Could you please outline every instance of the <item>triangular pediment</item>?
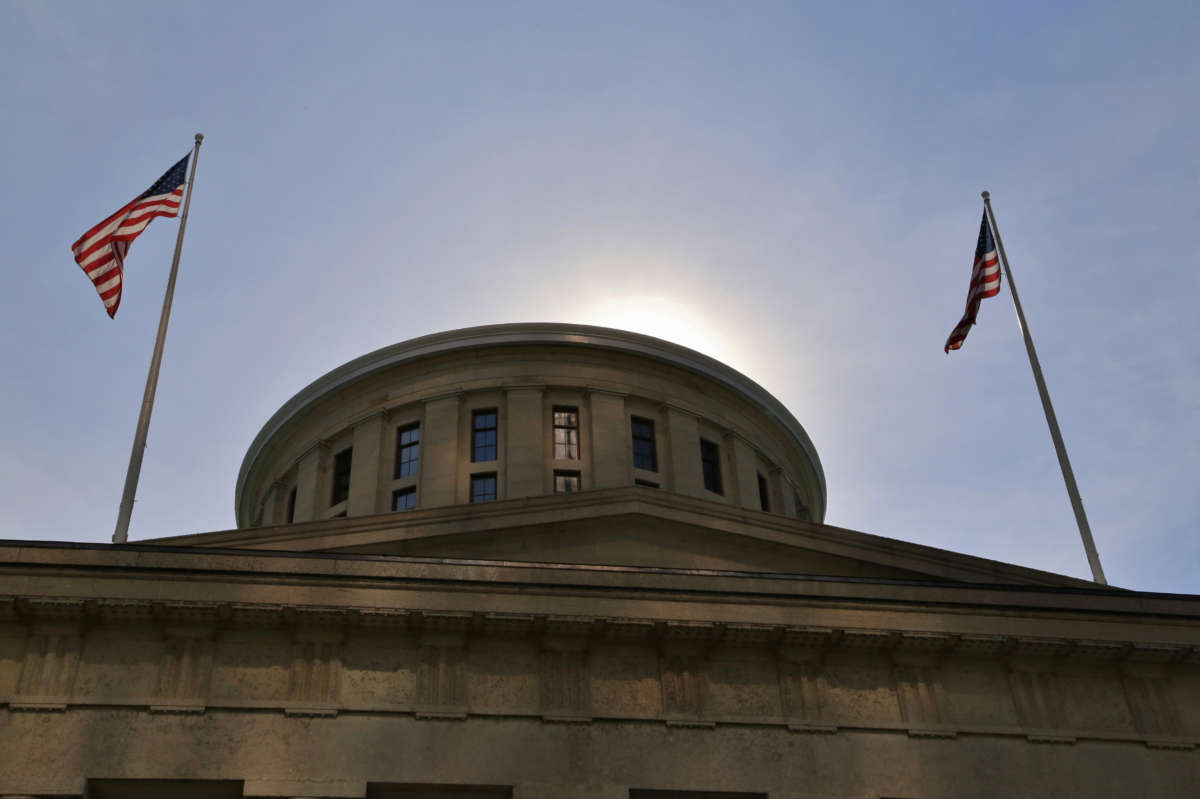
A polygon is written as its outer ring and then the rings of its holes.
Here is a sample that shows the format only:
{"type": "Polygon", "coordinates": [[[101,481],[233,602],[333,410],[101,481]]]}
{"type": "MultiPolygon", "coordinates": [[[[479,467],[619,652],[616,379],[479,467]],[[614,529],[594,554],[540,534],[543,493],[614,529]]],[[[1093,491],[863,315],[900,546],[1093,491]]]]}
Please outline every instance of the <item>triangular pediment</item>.
{"type": "Polygon", "coordinates": [[[1091,586],[1087,581],[854,531],[651,489],[629,487],[418,510],[176,537],[147,542],[168,545],[356,555],[378,555],[463,560],[503,561],[674,569],[693,569],[929,582],[960,582],[1011,585],[1091,586]]]}
{"type": "Polygon", "coordinates": [[[434,536],[397,540],[326,550],[330,552],[397,555],[440,558],[735,571],[907,579],[930,579],[929,575],[854,558],[832,554],[642,514],[631,514],[622,516],[492,530],[444,536],[434,536]]]}

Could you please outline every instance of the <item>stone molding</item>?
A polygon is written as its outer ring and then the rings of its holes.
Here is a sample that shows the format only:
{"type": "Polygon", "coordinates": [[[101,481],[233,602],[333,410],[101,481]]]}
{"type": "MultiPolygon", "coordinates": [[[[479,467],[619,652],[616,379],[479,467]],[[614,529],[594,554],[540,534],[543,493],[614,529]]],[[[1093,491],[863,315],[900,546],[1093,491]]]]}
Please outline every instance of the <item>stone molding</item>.
{"type": "Polygon", "coordinates": [[[660,640],[676,645],[763,647],[769,645],[803,650],[885,652],[903,665],[933,665],[922,661],[947,657],[990,657],[1003,655],[1014,670],[1044,671],[1063,661],[1118,664],[1127,669],[1155,674],[1168,667],[1200,667],[1200,645],[1168,642],[1110,641],[1048,637],[985,636],[927,631],[737,624],[714,621],[682,621],[603,616],[514,614],[490,612],[438,611],[349,606],[322,607],[248,603],[107,599],[81,600],[35,596],[0,597],[0,621],[21,621],[38,630],[84,630],[77,623],[127,623],[150,622],[201,627],[167,627],[168,636],[212,635],[206,624],[297,628],[299,635],[315,635],[317,630],[380,626],[417,631],[447,631],[501,635],[523,635],[550,630],[561,636],[584,636],[606,640],[660,640]]]}

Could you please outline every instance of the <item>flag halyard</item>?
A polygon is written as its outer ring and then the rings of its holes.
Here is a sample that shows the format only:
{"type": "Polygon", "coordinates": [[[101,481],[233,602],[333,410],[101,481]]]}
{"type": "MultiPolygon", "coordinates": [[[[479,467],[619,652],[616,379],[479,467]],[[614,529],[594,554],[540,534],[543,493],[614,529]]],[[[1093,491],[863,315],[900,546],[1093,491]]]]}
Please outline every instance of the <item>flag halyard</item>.
{"type": "Polygon", "coordinates": [[[190,152],[159,178],[149,189],[84,233],[71,247],[75,260],[94,285],[110,318],[115,316],[122,296],[124,260],[132,241],[157,217],[177,217],[183,199],[190,152]]]}
{"type": "Polygon", "coordinates": [[[1000,288],[1000,266],[996,246],[985,210],[982,220],[974,258],[965,312],[963,316],[951,333],[945,345],[945,352],[961,348],[971,327],[975,324],[982,299],[998,295],[1000,288]]]}

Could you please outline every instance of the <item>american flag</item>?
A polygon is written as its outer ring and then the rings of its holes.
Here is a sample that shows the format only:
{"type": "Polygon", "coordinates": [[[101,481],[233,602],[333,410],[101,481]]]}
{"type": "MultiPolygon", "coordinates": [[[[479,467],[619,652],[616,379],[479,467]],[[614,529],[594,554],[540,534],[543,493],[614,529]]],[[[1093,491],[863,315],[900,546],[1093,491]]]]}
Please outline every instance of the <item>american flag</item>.
{"type": "Polygon", "coordinates": [[[124,258],[132,241],[145,229],[154,217],[174,217],[178,215],[183,196],[189,154],[171,168],[145,192],[86,232],[72,246],[75,260],[95,286],[110,318],[115,316],[122,296],[124,258]]]}
{"type": "Polygon", "coordinates": [[[945,353],[961,347],[971,326],[975,324],[982,298],[997,296],[1000,289],[1000,268],[995,244],[985,210],[981,224],[972,270],[965,313],[950,335],[945,345],[945,353]]]}

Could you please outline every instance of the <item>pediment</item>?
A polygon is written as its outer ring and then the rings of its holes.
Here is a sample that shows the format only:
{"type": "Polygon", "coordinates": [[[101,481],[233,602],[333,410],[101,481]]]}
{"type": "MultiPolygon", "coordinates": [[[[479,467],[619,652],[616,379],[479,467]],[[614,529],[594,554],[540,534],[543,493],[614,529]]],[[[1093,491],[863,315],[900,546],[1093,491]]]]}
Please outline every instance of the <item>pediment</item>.
{"type": "Polygon", "coordinates": [[[1031,586],[1093,587],[1088,581],[874,535],[646,488],[628,487],[408,511],[175,537],[144,542],[165,545],[361,555],[384,555],[444,559],[623,566],[640,568],[695,569],[822,576],[841,578],[1031,586]]]}
{"type": "Polygon", "coordinates": [[[404,539],[325,550],[329,552],[398,555],[422,557],[710,570],[907,579],[930,579],[929,575],[850,557],[836,555],[643,514],[627,515],[475,532],[404,539]]]}

